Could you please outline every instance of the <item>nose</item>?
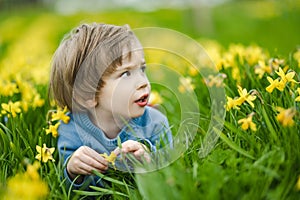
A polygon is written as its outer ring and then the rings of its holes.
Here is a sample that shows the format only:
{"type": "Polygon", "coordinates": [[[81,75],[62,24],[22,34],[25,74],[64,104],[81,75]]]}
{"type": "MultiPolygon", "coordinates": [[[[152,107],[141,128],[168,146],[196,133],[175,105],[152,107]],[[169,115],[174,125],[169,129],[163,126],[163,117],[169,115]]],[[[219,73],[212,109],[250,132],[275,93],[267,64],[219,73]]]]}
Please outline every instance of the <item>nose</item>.
{"type": "Polygon", "coordinates": [[[145,76],[143,76],[139,78],[136,85],[136,89],[138,90],[148,87],[149,83],[148,78],[145,76]]]}

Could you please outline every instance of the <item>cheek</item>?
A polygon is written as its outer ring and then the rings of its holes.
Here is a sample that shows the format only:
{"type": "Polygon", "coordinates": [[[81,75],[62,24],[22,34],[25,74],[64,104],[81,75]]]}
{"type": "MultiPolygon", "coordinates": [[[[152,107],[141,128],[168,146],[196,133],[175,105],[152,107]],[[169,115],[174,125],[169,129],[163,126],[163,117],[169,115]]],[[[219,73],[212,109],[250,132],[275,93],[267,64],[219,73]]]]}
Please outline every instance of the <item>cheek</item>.
{"type": "Polygon", "coordinates": [[[115,95],[125,95],[127,98],[133,91],[133,82],[129,80],[125,81],[121,81],[117,84],[115,85],[114,89],[114,93],[118,93],[115,95]]]}
{"type": "Polygon", "coordinates": [[[129,84],[120,84],[110,90],[111,96],[111,98],[114,103],[117,102],[128,102],[128,100],[132,94],[132,93],[129,86],[127,85],[129,84]]]}

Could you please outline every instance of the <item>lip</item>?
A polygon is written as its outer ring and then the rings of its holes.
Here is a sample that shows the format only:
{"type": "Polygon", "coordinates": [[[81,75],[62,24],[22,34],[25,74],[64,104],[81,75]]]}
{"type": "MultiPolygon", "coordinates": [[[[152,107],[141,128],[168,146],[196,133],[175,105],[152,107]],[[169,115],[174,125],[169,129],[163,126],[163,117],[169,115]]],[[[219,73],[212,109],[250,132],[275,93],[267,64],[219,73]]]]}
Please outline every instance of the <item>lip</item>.
{"type": "Polygon", "coordinates": [[[135,101],[134,101],[138,106],[143,107],[144,107],[148,104],[149,94],[143,94],[140,98],[135,101]]]}

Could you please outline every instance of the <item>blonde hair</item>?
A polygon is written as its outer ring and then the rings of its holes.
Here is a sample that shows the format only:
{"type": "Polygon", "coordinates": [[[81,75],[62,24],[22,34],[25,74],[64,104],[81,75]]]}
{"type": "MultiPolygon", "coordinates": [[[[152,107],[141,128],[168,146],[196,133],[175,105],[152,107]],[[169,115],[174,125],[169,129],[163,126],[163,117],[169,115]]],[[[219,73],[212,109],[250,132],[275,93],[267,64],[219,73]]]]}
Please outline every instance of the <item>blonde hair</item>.
{"type": "MultiPolygon", "coordinates": [[[[124,51],[131,48],[133,43],[138,41],[128,25],[123,26],[119,26],[104,24],[94,24],[83,24],[72,30],[70,34],[64,38],[53,56],[52,65],[49,88],[49,94],[52,96],[59,107],[67,107],[70,111],[74,111],[74,109],[85,110],[85,101],[91,99],[97,99],[104,84],[103,77],[113,73],[118,66],[122,65],[122,61],[124,57],[124,51]]],[[[129,50],[127,57],[131,55],[129,50]]]]}

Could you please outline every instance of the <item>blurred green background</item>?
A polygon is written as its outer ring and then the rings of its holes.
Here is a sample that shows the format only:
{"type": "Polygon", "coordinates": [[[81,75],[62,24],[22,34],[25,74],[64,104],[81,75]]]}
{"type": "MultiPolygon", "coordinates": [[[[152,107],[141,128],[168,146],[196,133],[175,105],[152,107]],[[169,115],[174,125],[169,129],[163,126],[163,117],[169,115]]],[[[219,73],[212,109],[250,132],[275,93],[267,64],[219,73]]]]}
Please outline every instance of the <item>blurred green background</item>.
{"type": "Polygon", "coordinates": [[[79,23],[96,21],[99,22],[119,24],[129,24],[132,28],[154,26],[169,28],[179,31],[195,39],[202,38],[214,39],[226,47],[229,43],[241,43],[245,45],[256,44],[268,49],[273,55],[287,54],[295,49],[300,43],[300,0],[185,0],[162,0],[158,1],[142,0],[113,0],[109,1],[103,0],[74,0],[70,1],[66,0],[0,0],[0,48],[1,52],[0,59],[5,56],[6,50],[10,43],[18,38],[38,20],[44,19],[43,29],[49,29],[49,31],[54,31],[50,27],[55,26],[57,31],[51,33],[53,38],[57,43],[53,45],[53,51],[63,35],[79,23]]]}

